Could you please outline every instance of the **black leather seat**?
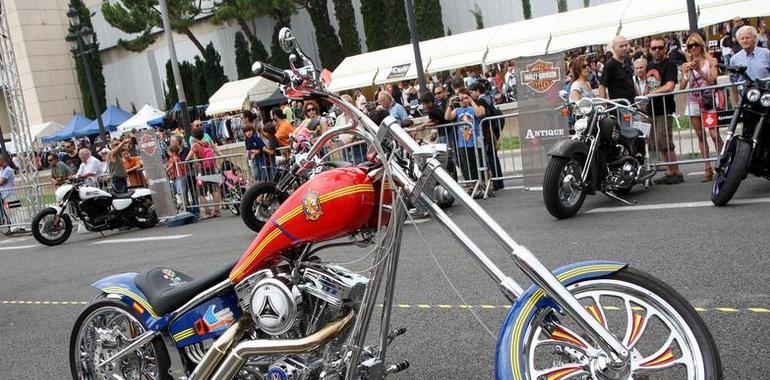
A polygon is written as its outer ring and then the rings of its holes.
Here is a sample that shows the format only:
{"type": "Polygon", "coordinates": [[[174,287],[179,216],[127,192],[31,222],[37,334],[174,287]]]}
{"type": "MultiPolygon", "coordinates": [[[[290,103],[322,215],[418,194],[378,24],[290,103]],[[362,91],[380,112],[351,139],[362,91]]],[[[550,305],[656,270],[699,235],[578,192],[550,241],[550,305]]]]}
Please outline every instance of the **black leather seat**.
{"type": "Polygon", "coordinates": [[[638,137],[642,135],[642,133],[640,130],[633,128],[620,128],[620,133],[622,137],[628,139],[632,139],[638,137]]]}
{"type": "Polygon", "coordinates": [[[138,288],[143,292],[156,314],[161,316],[175,310],[199,293],[213,286],[227,278],[236,261],[229,264],[207,275],[196,280],[185,274],[175,270],[166,268],[156,268],[137,275],[135,281],[138,288]]]}
{"type": "Polygon", "coordinates": [[[129,190],[128,192],[124,193],[114,193],[112,194],[113,198],[117,199],[121,199],[132,198],[130,197],[134,194],[135,190],[129,190]]]}

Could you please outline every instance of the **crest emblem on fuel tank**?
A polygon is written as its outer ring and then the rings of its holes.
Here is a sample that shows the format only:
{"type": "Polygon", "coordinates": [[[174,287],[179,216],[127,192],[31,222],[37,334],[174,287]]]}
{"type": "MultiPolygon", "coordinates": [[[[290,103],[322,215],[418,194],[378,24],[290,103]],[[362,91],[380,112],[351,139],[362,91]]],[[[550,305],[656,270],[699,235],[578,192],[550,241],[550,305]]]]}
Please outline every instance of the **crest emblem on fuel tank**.
{"type": "Polygon", "coordinates": [[[321,207],[318,193],[312,191],[305,194],[302,199],[302,203],[305,216],[306,220],[315,221],[319,219],[323,214],[321,207]]]}

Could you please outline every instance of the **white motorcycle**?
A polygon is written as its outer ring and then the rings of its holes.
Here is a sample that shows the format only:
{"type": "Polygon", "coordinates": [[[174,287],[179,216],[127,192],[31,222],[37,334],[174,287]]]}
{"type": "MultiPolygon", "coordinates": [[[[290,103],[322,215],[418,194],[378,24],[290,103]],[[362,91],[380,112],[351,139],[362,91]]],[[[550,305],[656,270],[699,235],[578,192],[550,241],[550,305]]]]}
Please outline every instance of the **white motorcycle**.
{"type": "Polygon", "coordinates": [[[99,232],[124,227],[150,228],[157,224],[158,218],[153,206],[151,190],[144,188],[138,188],[122,194],[112,194],[95,187],[85,186],[81,180],[70,180],[55,191],[55,198],[58,205],[41,210],[33,219],[31,225],[33,235],[37,241],[44,245],[53,246],[61,244],[69,238],[73,227],[72,218],[79,220],[88,231],[99,232]]]}

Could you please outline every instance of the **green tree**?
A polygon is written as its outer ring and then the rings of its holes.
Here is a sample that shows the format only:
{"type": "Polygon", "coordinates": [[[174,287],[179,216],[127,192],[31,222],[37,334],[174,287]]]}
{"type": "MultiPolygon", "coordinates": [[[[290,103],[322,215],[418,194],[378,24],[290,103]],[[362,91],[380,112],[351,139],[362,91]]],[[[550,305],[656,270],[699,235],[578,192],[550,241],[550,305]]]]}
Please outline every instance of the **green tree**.
{"type": "MultiPolygon", "coordinates": [[[[384,0],[384,21],[387,32],[387,47],[402,45],[409,43],[411,39],[406,16],[406,12],[404,0],[384,0]]],[[[383,15],[381,12],[378,17],[378,22],[383,22],[383,15]]]]}
{"type": "Polygon", "coordinates": [[[523,15],[526,20],[527,18],[527,20],[532,18],[532,14],[530,0],[521,0],[522,2],[523,15]]]}
{"type": "Polygon", "coordinates": [[[584,7],[589,7],[590,5],[590,0],[584,0],[583,3],[584,3],[584,7]]]}
{"type": "Polygon", "coordinates": [[[271,1],[257,0],[221,0],[221,2],[215,3],[214,15],[211,19],[213,23],[217,25],[227,24],[234,22],[238,25],[242,32],[251,44],[255,42],[257,38],[253,32],[249,27],[245,20],[256,18],[264,14],[264,6],[271,1]]]}
{"type": "Polygon", "coordinates": [[[337,67],[344,57],[339,40],[330,22],[328,13],[327,0],[308,0],[305,5],[305,8],[308,12],[315,29],[316,40],[319,50],[322,66],[332,69],[337,67]]]}
{"type": "Polygon", "coordinates": [[[211,42],[206,46],[204,58],[205,92],[205,99],[200,99],[198,100],[207,102],[209,97],[215,93],[221,86],[228,82],[228,79],[224,72],[224,68],[221,64],[221,57],[214,47],[213,42],[211,42]]]}
{"type": "Polygon", "coordinates": [[[205,62],[200,58],[202,57],[196,55],[194,58],[192,82],[192,94],[191,99],[188,99],[188,103],[192,105],[199,105],[208,103],[206,67],[205,62]]]}
{"type": "Polygon", "coordinates": [[[234,49],[235,53],[235,61],[238,78],[238,80],[251,77],[251,62],[248,44],[245,39],[244,34],[239,31],[235,35],[234,49]]]}
{"type": "Polygon", "coordinates": [[[343,56],[353,56],[361,53],[361,46],[359,38],[359,34],[356,25],[354,8],[351,0],[333,0],[335,13],[339,26],[339,37],[342,48],[342,52],[343,56]]]}
{"type": "MultiPolygon", "coordinates": [[[[166,73],[165,107],[168,110],[172,109],[175,104],[179,101],[170,60],[167,60],[165,67],[166,73]]],[[[180,75],[183,83],[188,84],[186,88],[187,102],[189,104],[198,104],[193,97],[193,93],[192,88],[188,85],[193,83],[194,67],[187,61],[179,62],[180,75]]]]}
{"type": "MultiPolygon", "coordinates": [[[[98,52],[99,48],[98,40],[96,34],[94,34],[94,44],[85,48],[91,49],[91,53],[87,54],[85,58],[92,74],[97,101],[100,109],[105,110],[106,104],[105,77],[104,79],[102,62],[98,52]]],[[[91,92],[86,79],[85,69],[82,58],[73,54],[78,82],[82,98],[81,99],[85,116],[92,119],[96,117],[96,115],[91,98],[91,92]]],[[[87,26],[93,30],[89,9],[84,4],[82,0],[70,0],[69,7],[75,9],[79,12],[80,26],[87,26]]],[[[70,26],[68,31],[72,33],[76,31],[76,27],[70,26]]]]}
{"type": "Polygon", "coordinates": [[[258,39],[253,43],[251,44],[250,49],[250,54],[251,62],[257,62],[255,61],[265,62],[269,62],[270,60],[268,53],[265,48],[261,41],[258,39]]]}
{"type": "Polygon", "coordinates": [[[366,39],[366,43],[369,51],[379,50],[388,47],[388,42],[385,23],[383,22],[382,5],[382,1],[378,0],[361,0],[361,10],[364,26],[364,32],[366,39]]]}
{"type": "Polygon", "coordinates": [[[442,19],[442,8],[439,0],[414,0],[415,17],[417,26],[419,39],[424,40],[436,38],[444,36],[444,27],[442,19]]]}
{"type": "Polygon", "coordinates": [[[469,11],[473,16],[475,20],[477,30],[483,29],[484,27],[483,15],[477,3],[474,3],[474,7],[473,9],[469,11]]]}
{"type": "MultiPolygon", "coordinates": [[[[139,34],[131,40],[118,39],[118,46],[134,52],[143,51],[159,37],[162,33],[157,33],[157,29],[162,29],[161,15],[158,9],[158,0],[120,0],[115,2],[103,1],[101,7],[105,20],[112,26],[128,34],[139,34]]],[[[168,0],[169,18],[172,30],[178,33],[186,35],[203,56],[205,49],[189,28],[196,22],[195,18],[201,14],[200,2],[185,0],[168,0]]]]}
{"type": "Polygon", "coordinates": [[[557,5],[559,14],[560,13],[567,12],[568,9],[567,2],[566,0],[557,0],[557,5]]]}
{"type": "Polygon", "coordinates": [[[296,11],[296,7],[291,9],[275,9],[272,13],[273,18],[275,19],[275,23],[271,42],[270,61],[272,65],[279,67],[287,67],[289,55],[282,50],[280,46],[278,37],[280,29],[284,27],[290,27],[291,16],[296,11]]]}

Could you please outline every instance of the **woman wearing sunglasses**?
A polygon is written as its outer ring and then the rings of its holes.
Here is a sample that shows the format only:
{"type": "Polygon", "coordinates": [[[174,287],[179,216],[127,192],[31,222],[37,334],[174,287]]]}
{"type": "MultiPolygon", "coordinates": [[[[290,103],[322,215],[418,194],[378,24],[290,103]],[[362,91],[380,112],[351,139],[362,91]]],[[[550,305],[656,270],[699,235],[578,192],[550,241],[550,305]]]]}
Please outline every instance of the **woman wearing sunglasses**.
{"type": "MultiPolygon", "coordinates": [[[[693,89],[715,85],[718,73],[716,59],[712,58],[706,49],[704,39],[697,33],[692,33],[687,39],[687,62],[681,65],[682,73],[682,78],[680,82],[680,89],[688,88],[693,89]]],[[[698,139],[700,154],[706,159],[709,155],[709,146],[704,136],[701,116],[704,111],[712,111],[719,102],[719,93],[712,91],[696,91],[688,94],[688,100],[685,113],[689,118],[698,139]]],[[[708,128],[709,133],[717,151],[721,150],[723,143],[717,128],[708,128]]],[[[713,171],[709,161],[705,161],[705,172],[702,182],[710,182],[713,178],[713,171]]]]}
{"type": "Polygon", "coordinates": [[[295,136],[298,141],[305,140],[312,142],[326,130],[328,129],[326,118],[321,116],[320,108],[317,102],[313,100],[309,100],[304,102],[303,112],[305,117],[295,132],[295,136]]]}
{"type": "Polygon", "coordinates": [[[584,56],[580,56],[575,59],[570,66],[570,70],[573,81],[570,86],[569,93],[569,99],[572,101],[578,101],[584,97],[593,98],[594,94],[591,86],[588,80],[591,71],[588,62],[584,56]]]}

